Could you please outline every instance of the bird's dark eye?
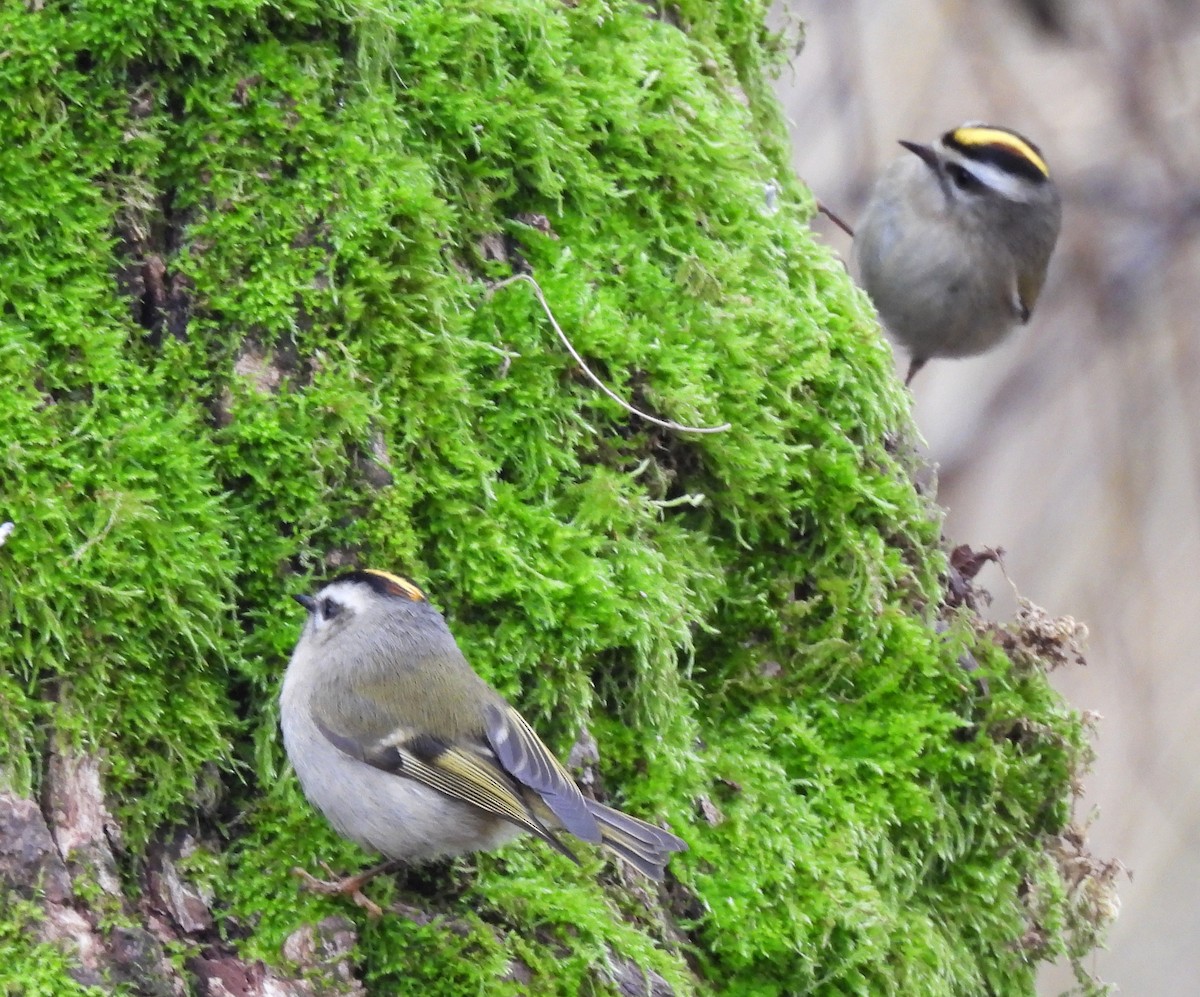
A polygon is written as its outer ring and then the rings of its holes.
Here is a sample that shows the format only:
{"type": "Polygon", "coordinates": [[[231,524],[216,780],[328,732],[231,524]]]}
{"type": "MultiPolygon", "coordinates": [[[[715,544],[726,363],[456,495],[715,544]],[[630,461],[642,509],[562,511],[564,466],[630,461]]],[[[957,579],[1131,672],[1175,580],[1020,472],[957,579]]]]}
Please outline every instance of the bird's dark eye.
{"type": "Polygon", "coordinates": [[[980,180],[971,172],[959,164],[950,162],[947,167],[947,173],[956,186],[963,191],[975,191],[982,187],[980,180]]]}
{"type": "Polygon", "coordinates": [[[320,614],[324,619],[329,620],[333,619],[341,612],[342,608],[341,604],[328,597],[319,601],[318,607],[320,614]]]}

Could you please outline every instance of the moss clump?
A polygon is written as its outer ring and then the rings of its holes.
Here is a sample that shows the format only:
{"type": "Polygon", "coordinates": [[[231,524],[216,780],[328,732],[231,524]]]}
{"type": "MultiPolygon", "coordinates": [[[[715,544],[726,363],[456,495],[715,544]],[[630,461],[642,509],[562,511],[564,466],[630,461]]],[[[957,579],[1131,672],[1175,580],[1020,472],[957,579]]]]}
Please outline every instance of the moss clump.
{"type": "MultiPolygon", "coordinates": [[[[227,849],[212,883],[239,951],[275,961],[289,931],[340,906],[295,892],[290,865],[361,860],[307,808],[283,762],[273,699],[298,622],[287,595],[352,560],[410,573],[445,611],[469,659],[564,753],[583,726],[598,737],[602,786],[619,805],[670,824],[693,848],[671,864],[680,885],[639,905],[589,857],[578,870],[535,843],[479,858],[465,885],[408,878],[407,894],[456,911],[456,931],[394,918],[362,926],[361,975],[378,993],[611,992],[622,959],[660,975],[678,993],[1031,993],[1034,963],[1022,948],[1029,883],[1053,901],[1057,875],[1040,842],[1063,827],[1084,734],[1038,672],[1020,671],[962,624],[945,640],[930,628],[939,597],[938,524],[897,455],[911,428],[886,345],[842,268],[806,229],[811,202],[790,176],[762,75],[775,43],[761,29],[766,4],[685,4],[669,19],[635,2],[500,0],[329,5],[183,2],[162,13],[95,7],[7,11],[0,80],[15,108],[0,116],[0,375],[2,515],[19,526],[0,558],[7,766],[31,789],[48,723],[105,755],[109,791],[128,836],[130,888],[153,830],[195,818],[194,787],[207,760],[224,772],[227,849]],[[671,434],[630,416],[581,378],[527,286],[488,283],[528,268],[578,349],[618,392],[657,414],[690,424],[731,423],[721,435],[671,434]],[[985,662],[991,695],[974,696],[955,659],[968,646],[985,662]],[[1017,717],[1036,735],[1016,741],[994,733],[1017,717]]],[[[1054,929],[1039,957],[1063,950],[1054,929]]]]}
{"type": "Polygon", "coordinates": [[[41,912],[35,903],[3,895],[0,899],[0,984],[4,993],[20,997],[102,997],[120,991],[82,984],[72,977],[73,961],[59,946],[38,939],[37,935],[41,912]]]}

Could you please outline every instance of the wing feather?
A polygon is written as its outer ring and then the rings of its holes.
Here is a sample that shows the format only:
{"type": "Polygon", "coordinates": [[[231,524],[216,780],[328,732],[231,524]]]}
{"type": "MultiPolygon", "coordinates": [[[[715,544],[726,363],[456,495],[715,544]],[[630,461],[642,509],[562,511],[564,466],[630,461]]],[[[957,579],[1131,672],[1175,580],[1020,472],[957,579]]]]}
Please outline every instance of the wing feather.
{"type": "Polygon", "coordinates": [[[1027,323],[1036,304],[1042,288],[1045,274],[1043,270],[1041,273],[1017,273],[1013,294],[1013,300],[1014,310],[1019,320],[1023,324],[1027,323]]]}
{"type": "Polygon", "coordinates": [[[598,844],[602,841],[601,829],[576,783],[518,712],[505,704],[490,704],[485,710],[485,731],[489,743],[504,770],[521,784],[536,792],[568,831],[585,841],[598,844]]]}
{"type": "Polygon", "coordinates": [[[489,752],[475,753],[426,735],[414,735],[409,731],[400,731],[384,740],[365,744],[354,738],[333,731],[318,718],[314,718],[320,733],[340,751],[366,764],[399,778],[409,778],[454,799],[511,822],[541,838],[576,862],[576,857],[535,815],[521,798],[519,788],[489,752]]]}

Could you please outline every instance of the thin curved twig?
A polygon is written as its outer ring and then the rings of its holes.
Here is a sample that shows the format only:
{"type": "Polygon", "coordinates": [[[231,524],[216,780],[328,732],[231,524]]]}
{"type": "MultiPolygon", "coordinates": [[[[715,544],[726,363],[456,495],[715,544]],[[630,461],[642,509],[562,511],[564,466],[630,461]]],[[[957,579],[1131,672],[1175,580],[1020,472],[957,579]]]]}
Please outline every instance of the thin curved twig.
{"type": "Polygon", "coordinates": [[[829,208],[817,199],[816,206],[818,212],[824,215],[828,218],[838,227],[849,236],[853,239],[855,234],[853,228],[829,208]]]}
{"type": "Polygon", "coordinates": [[[695,427],[683,425],[673,421],[660,419],[638,409],[615,394],[588,366],[559,325],[537,281],[530,274],[516,274],[490,286],[489,295],[502,288],[518,281],[524,281],[530,284],[550,323],[563,344],[586,375],[602,392],[628,412],[655,425],[674,431],[704,434],[723,432],[731,428],[731,424],[727,422],[714,427],[695,427]]]}

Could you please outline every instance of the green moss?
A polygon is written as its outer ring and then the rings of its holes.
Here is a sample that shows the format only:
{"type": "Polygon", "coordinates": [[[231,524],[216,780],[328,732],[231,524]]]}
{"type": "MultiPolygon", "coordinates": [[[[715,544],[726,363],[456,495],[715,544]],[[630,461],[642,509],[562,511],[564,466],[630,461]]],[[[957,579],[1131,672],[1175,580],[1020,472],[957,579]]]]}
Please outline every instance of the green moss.
{"type": "Polygon", "coordinates": [[[72,977],[73,961],[63,949],[51,943],[36,940],[40,916],[40,909],[32,902],[0,894],[0,992],[13,997],[98,997],[126,993],[127,989],[81,985],[72,977]]]}
{"type": "Polygon", "coordinates": [[[468,657],[564,753],[584,725],[598,737],[602,785],[620,805],[673,826],[692,846],[671,864],[682,885],[665,905],[643,908],[588,855],[580,869],[530,841],[478,860],[465,891],[409,881],[403,898],[443,904],[455,930],[393,918],[361,923],[361,974],[378,993],[609,993],[620,957],[663,975],[678,993],[1032,993],[1033,962],[1021,948],[1028,883],[1039,886],[1050,957],[1064,948],[1063,894],[1041,838],[1063,828],[1084,734],[1038,672],[1019,672],[964,625],[941,638],[929,626],[939,595],[938,521],[897,456],[911,432],[905,397],[863,298],[807,228],[811,199],[794,181],[762,72],[779,58],[760,4],[684,4],[667,19],[636,2],[395,1],[368,6],[183,3],[160,24],[115,6],[8,13],[0,81],[21,110],[0,116],[0,390],[0,513],[19,529],[0,554],[5,769],[31,789],[47,723],[104,754],[108,784],[135,855],[156,828],[192,819],[201,766],[214,760],[227,778],[229,848],[205,873],[243,953],[273,961],[291,930],[345,905],[299,893],[287,870],[323,859],[342,869],[365,860],[310,811],[283,760],[274,697],[299,620],[288,596],[352,559],[412,574],[446,613],[468,657]],[[527,286],[487,284],[529,267],[572,342],[617,392],[662,417],[731,430],[705,436],[666,432],[630,416],[581,377],[527,286]],[[955,660],[968,647],[984,662],[991,694],[978,697],[955,660]],[[780,187],[778,210],[767,210],[766,185],[780,187]],[[700,817],[702,796],[722,819],[700,817]]]}

